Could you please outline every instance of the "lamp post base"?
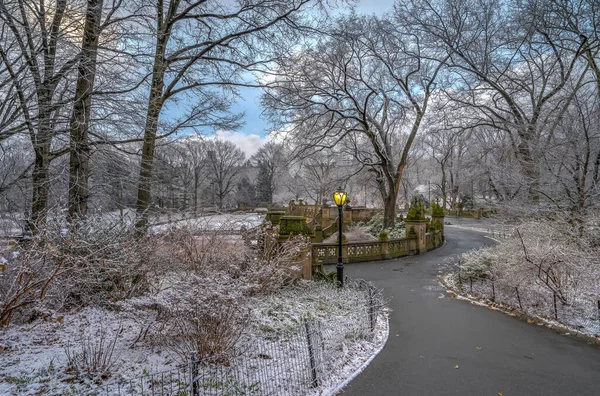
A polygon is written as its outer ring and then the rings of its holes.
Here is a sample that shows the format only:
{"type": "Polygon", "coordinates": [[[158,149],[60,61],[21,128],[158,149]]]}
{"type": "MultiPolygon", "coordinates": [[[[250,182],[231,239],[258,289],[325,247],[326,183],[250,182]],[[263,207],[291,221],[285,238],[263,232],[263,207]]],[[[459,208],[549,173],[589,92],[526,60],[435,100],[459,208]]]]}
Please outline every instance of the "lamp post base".
{"type": "Polygon", "coordinates": [[[337,282],[339,287],[343,287],[344,280],[343,277],[343,271],[344,267],[342,262],[340,261],[339,260],[336,266],[337,274],[337,282]]]}

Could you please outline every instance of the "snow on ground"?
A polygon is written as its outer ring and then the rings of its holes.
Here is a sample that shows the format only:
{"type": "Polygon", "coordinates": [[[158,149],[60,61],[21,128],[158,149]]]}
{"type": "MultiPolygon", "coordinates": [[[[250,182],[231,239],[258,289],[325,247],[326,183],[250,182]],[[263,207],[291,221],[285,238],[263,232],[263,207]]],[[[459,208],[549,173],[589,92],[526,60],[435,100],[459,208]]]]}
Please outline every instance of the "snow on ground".
{"type": "MultiPolygon", "coordinates": [[[[96,308],[86,308],[78,312],[55,316],[24,325],[13,325],[0,330],[0,395],[45,394],[55,395],[88,393],[96,387],[96,383],[110,383],[120,379],[129,379],[176,368],[179,359],[161,341],[160,337],[149,336],[145,339],[136,341],[141,332],[154,318],[155,312],[132,309],[136,305],[125,302],[111,310],[96,308]],[[110,378],[103,380],[78,377],[68,370],[68,358],[81,351],[83,341],[96,345],[102,337],[108,343],[115,341],[114,353],[117,363],[110,378]]],[[[249,345],[269,345],[270,349],[277,345],[285,351],[292,344],[273,338],[274,334],[285,332],[302,323],[301,317],[308,315],[322,323],[327,355],[324,363],[331,369],[327,371],[326,380],[317,388],[312,390],[297,388],[287,394],[302,394],[321,395],[330,394],[349,378],[357,374],[368,359],[378,353],[386,342],[388,334],[387,314],[384,309],[378,316],[373,334],[364,332],[368,327],[368,317],[364,305],[364,290],[345,288],[341,292],[329,285],[315,282],[303,282],[299,285],[267,297],[252,297],[248,302],[251,312],[251,323],[248,327],[249,345]]],[[[294,367],[274,367],[273,372],[289,371],[294,367]]],[[[268,364],[278,364],[274,359],[268,364]]],[[[290,360],[282,359],[284,365],[290,360]]]]}
{"type": "MultiPolygon", "coordinates": [[[[258,226],[264,221],[265,213],[223,213],[203,214],[190,218],[191,214],[181,213],[174,214],[163,214],[150,216],[150,232],[155,233],[161,233],[174,228],[187,228],[192,230],[211,231],[218,231],[225,232],[229,231],[238,232],[242,227],[251,228],[258,226]]],[[[89,214],[90,221],[112,223],[119,221],[132,226],[135,221],[135,211],[127,209],[122,214],[118,211],[94,214],[94,213],[89,214]]],[[[15,214],[10,214],[0,218],[0,237],[19,235],[23,234],[24,224],[24,220],[15,214]]]]}
{"type": "Polygon", "coordinates": [[[253,228],[259,225],[264,221],[265,215],[258,213],[245,213],[241,214],[218,214],[189,219],[175,221],[150,227],[150,232],[157,233],[165,232],[170,229],[185,228],[193,230],[212,231],[238,231],[243,227],[248,228],[253,228]]]}
{"type": "MultiPolygon", "coordinates": [[[[591,308],[585,311],[580,311],[572,312],[568,315],[565,314],[565,308],[559,302],[558,307],[558,312],[559,320],[551,319],[552,312],[546,309],[544,315],[529,306],[526,301],[523,302],[524,310],[520,309],[516,300],[512,300],[502,295],[500,291],[497,291],[496,299],[501,302],[491,302],[488,295],[476,293],[477,287],[472,294],[465,289],[465,285],[462,291],[455,281],[455,275],[451,273],[440,278],[440,284],[447,288],[447,292],[455,295],[456,299],[470,302],[472,304],[507,313],[513,317],[517,313],[521,312],[536,320],[539,325],[544,324],[550,328],[554,327],[559,328],[566,329],[574,334],[581,334],[587,336],[600,337],[600,321],[597,316],[598,312],[591,308]]],[[[586,307],[590,303],[586,301],[586,307]]],[[[539,305],[536,309],[542,309],[539,305]]]]}

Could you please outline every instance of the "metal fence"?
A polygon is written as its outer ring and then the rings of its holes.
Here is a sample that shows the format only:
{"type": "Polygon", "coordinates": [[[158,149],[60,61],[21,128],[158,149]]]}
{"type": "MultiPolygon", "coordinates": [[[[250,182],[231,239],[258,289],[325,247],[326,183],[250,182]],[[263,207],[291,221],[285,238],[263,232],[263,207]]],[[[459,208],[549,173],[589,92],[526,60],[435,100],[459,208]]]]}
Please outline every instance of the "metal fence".
{"type": "Polygon", "coordinates": [[[487,235],[492,238],[497,239],[505,239],[512,238],[514,230],[510,228],[506,227],[496,227],[494,228],[488,228],[487,231],[487,235]]]}
{"type": "Polygon", "coordinates": [[[352,323],[354,328],[341,331],[338,323],[304,316],[293,329],[260,337],[247,338],[225,356],[198,359],[192,352],[189,363],[172,370],[145,375],[139,377],[106,384],[94,390],[93,394],[100,395],[289,395],[303,395],[326,384],[329,377],[343,360],[346,352],[343,348],[343,344],[349,333],[358,339],[373,339],[376,322],[385,304],[380,290],[365,282],[346,279],[344,287],[355,287],[364,292],[364,304],[356,307],[347,323],[352,323]]]}
{"type": "Polygon", "coordinates": [[[458,284],[462,290],[495,303],[500,303],[514,308],[523,313],[548,319],[558,322],[583,333],[593,335],[600,335],[600,300],[580,296],[566,295],[551,291],[545,292],[535,289],[530,286],[515,286],[485,278],[463,277],[457,273],[458,284]]]}

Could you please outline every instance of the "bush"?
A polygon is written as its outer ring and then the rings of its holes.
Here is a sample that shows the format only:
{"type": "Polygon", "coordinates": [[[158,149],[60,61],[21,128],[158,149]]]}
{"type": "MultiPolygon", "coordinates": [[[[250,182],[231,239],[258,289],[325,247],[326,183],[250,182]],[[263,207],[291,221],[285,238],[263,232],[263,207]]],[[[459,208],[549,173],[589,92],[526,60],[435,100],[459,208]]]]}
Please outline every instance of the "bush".
{"type": "Polygon", "coordinates": [[[67,358],[67,365],[66,372],[73,375],[78,379],[87,378],[94,379],[97,383],[110,377],[114,369],[117,369],[118,357],[115,353],[115,346],[122,330],[121,326],[116,332],[109,334],[105,328],[101,327],[96,334],[82,333],[77,343],[80,344],[74,348],[68,343],[65,349],[65,353],[67,358]]]}
{"type": "Polygon", "coordinates": [[[206,305],[201,306],[192,302],[176,307],[170,318],[169,324],[164,334],[164,341],[169,350],[174,353],[175,357],[182,365],[190,361],[192,354],[196,354],[197,358],[207,361],[225,363],[242,337],[248,324],[249,315],[247,310],[235,308],[233,301],[219,300],[212,300],[206,305]]]}
{"type": "Polygon", "coordinates": [[[409,208],[408,213],[406,219],[408,221],[420,221],[425,220],[425,207],[423,203],[421,202],[416,198],[414,198],[411,203],[411,205],[409,208]]]}
{"type": "Polygon", "coordinates": [[[431,215],[435,217],[440,217],[444,216],[444,210],[441,205],[440,205],[436,202],[432,202],[431,205],[431,215]]]}
{"type": "Polygon", "coordinates": [[[384,224],[384,219],[383,214],[379,213],[375,215],[367,222],[366,226],[370,231],[371,235],[376,236],[383,230],[384,224]]]}
{"type": "Polygon", "coordinates": [[[574,299],[595,301],[600,291],[598,287],[600,280],[600,252],[597,243],[597,230],[592,221],[581,224],[575,224],[568,218],[556,216],[551,219],[541,219],[524,223],[517,227],[512,237],[496,245],[464,254],[461,259],[460,272],[463,276],[487,277],[512,286],[525,287],[551,295],[555,292],[558,299],[564,304],[570,304],[574,299]]]}
{"type": "Polygon", "coordinates": [[[378,240],[381,241],[388,241],[389,237],[388,238],[388,233],[384,231],[381,231],[378,236],[378,240]]]}

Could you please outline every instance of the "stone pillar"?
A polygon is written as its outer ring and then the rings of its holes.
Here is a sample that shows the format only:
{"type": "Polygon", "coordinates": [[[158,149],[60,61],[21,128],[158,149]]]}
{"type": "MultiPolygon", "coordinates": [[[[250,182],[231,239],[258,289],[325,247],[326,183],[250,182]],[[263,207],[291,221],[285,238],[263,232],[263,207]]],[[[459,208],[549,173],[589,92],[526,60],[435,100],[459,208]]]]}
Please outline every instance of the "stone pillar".
{"type": "Polygon", "coordinates": [[[389,249],[389,244],[387,240],[380,242],[381,246],[381,253],[382,257],[381,258],[385,260],[386,259],[390,258],[389,249]]]}
{"type": "Polygon", "coordinates": [[[346,264],[349,263],[348,254],[348,247],[347,243],[343,243],[342,246],[342,262],[346,264]]]}
{"type": "Polygon", "coordinates": [[[420,254],[426,252],[426,231],[427,221],[411,221],[405,220],[405,224],[406,234],[408,236],[411,229],[412,228],[416,234],[417,238],[417,248],[420,254]]]}
{"type": "Polygon", "coordinates": [[[271,224],[275,226],[279,224],[281,218],[285,215],[286,211],[268,211],[266,215],[265,220],[271,222],[271,224]]]}
{"type": "Polygon", "coordinates": [[[321,226],[320,225],[316,225],[314,229],[314,232],[313,243],[322,243],[324,239],[323,235],[323,231],[321,226]]]}
{"type": "Polygon", "coordinates": [[[437,222],[435,221],[439,222],[439,223],[441,227],[440,229],[442,240],[445,240],[444,225],[444,216],[432,216],[432,223],[437,222]]]}

